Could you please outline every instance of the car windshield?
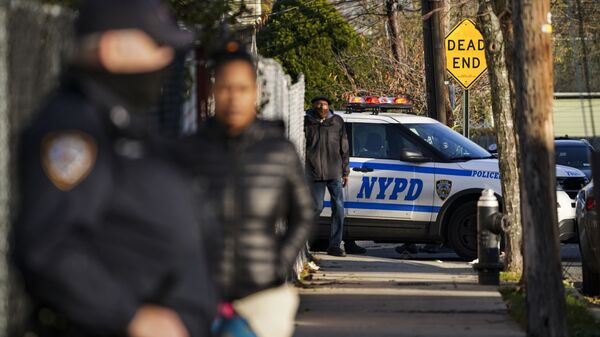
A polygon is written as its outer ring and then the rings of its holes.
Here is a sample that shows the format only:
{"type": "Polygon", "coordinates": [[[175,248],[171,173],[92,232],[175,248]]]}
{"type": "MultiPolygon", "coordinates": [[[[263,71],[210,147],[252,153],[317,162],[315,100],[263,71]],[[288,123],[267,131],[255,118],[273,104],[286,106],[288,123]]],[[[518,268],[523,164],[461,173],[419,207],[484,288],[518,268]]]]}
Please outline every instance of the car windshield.
{"type": "Polygon", "coordinates": [[[555,153],[556,151],[556,163],[562,165],[576,168],[581,169],[590,169],[590,154],[589,150],[587,146],[567,145],[558,145],[557,143],[555,153]]]}
{"type": "Polygon", "coordinates": [[[491,154],[481,147],[455,131],[442,124],[436,123],[424,123],[422,124],[403,124],[410,130],[442,153],[448,160],[460,160],[481,159],[494,158],[491,154]]]}

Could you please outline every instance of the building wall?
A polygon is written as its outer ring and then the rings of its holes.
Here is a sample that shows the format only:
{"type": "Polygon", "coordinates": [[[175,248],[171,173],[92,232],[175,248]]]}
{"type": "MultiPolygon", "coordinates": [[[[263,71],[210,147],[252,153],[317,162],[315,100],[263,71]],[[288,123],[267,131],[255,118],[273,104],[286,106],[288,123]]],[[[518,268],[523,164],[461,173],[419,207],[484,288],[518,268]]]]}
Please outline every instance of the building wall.
{"type": "Polygon", "coordinates": [[[593,128],[595,126],[596,136],[600,136],[600,97],[592,98],[591,103],[594,121],[593,126],[589,108],[591,102],[587,99],[582,100],[577,97],[570,97],[568,98],[555,98],[554,103],[554,125],[556,137],[593,137],[593,128]]]}

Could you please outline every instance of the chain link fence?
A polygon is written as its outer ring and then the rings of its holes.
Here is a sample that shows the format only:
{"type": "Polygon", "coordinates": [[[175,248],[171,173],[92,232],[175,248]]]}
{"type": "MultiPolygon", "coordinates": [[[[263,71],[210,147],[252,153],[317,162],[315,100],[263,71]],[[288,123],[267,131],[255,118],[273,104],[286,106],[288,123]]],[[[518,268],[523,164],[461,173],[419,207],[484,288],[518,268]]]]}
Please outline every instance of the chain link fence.
{"type": "Polygon", "coordinates": [[[261,59],[258,65],[262,107],[260,113],[261,118],[272,120],[282,120],[285,124],[288,138],[295,144],[298,152],[302,158],[304,158],[305,146],[304,127],[304,103],[305,85],[303,75],[296,83],[292,83],[291,77],[286,74],[282,66],[276,61],[272,59],[261,59]]]}
{"type": "MultiPolygon", "coordinates": [[[[19,0],[0,1],[0,251],[5,258],[8,251],[7,239],[10,221],[16,215],[10,212],[16,208],[17,196],[15,154],[17,145],[17,135],[46,95],[57,85],[64,55],[71,49],[73,13],[58,6],[41,5],[35,2],[19,0]]],[[[0,336],[22,334],[21,327],[22,317],[26,310],[26,303],[22,294],[21,284],[11,272],[6,259],[0,259],[0,330],[0,336]]]]}
{"type": "MultiPolygon", "coordinates": [[[[303,162],[305,157],[304,114],[304,106],[305,86],[304,77],[300,76],[299,80],[293,84],[291,77],[286,74],[282,66],[276,61],[272,59],[260,59],[258,66],[260,89],[261,103],[260,117],[269,120],[281,120],[285,123],[287,136],[295,145],[298,152],[303,162]]],[[[297,259],[293,269],[294,273],[293,277],[297,278],[302,271],[307,260],[307,250],[303,250],[297,259]]],[[[280,231],[286,230],[283,223],[278,226],[280,231]]]]}

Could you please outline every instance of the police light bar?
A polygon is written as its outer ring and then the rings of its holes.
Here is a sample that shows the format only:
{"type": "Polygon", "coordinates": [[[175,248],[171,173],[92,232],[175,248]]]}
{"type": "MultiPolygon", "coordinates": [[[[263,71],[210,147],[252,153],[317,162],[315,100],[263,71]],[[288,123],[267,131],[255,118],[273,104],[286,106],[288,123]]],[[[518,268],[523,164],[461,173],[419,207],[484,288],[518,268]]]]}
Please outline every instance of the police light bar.
{"type": "Polygon", "coordinates": [[[403,110],[409,113],[412,109],[412,105],[410,101],[407,97],[386,97],[368,96],[366,97],[352,97],[346,107],[346,113],[355,113],[370,112],[373,114],[377,114],[381,112],[386,112],[392,110],[403,110]]]}

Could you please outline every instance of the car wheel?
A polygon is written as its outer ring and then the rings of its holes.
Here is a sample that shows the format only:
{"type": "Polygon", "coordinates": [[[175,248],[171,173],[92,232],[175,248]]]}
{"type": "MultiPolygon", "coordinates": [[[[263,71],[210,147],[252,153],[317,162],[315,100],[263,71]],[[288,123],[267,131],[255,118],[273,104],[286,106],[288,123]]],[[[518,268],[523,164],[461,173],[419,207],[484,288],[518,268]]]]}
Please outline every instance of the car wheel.
{"type": "Polygon", "coordinates": [[[449,244],[460,257],[466,260],[474,260],[477,256],[477,201],[471,201],[465,203],[456,209],[450,218],[447,238],[449,244]]]}
{"type": "MultiPolygon", "coordinates": [[[[594,271],[589,264],[590,262],[590,255],[592,255],[589,248],[587,240],[585,236],[581,231],[586,226],[576,223],[576,231],[579,243],[578,245],[581,258],[582,272],[582,292],[589,296],[600,296],[600,274],[594,271]]],[[[580,221],[585,219],[585,217],[577,219],[580,221]]]]}

